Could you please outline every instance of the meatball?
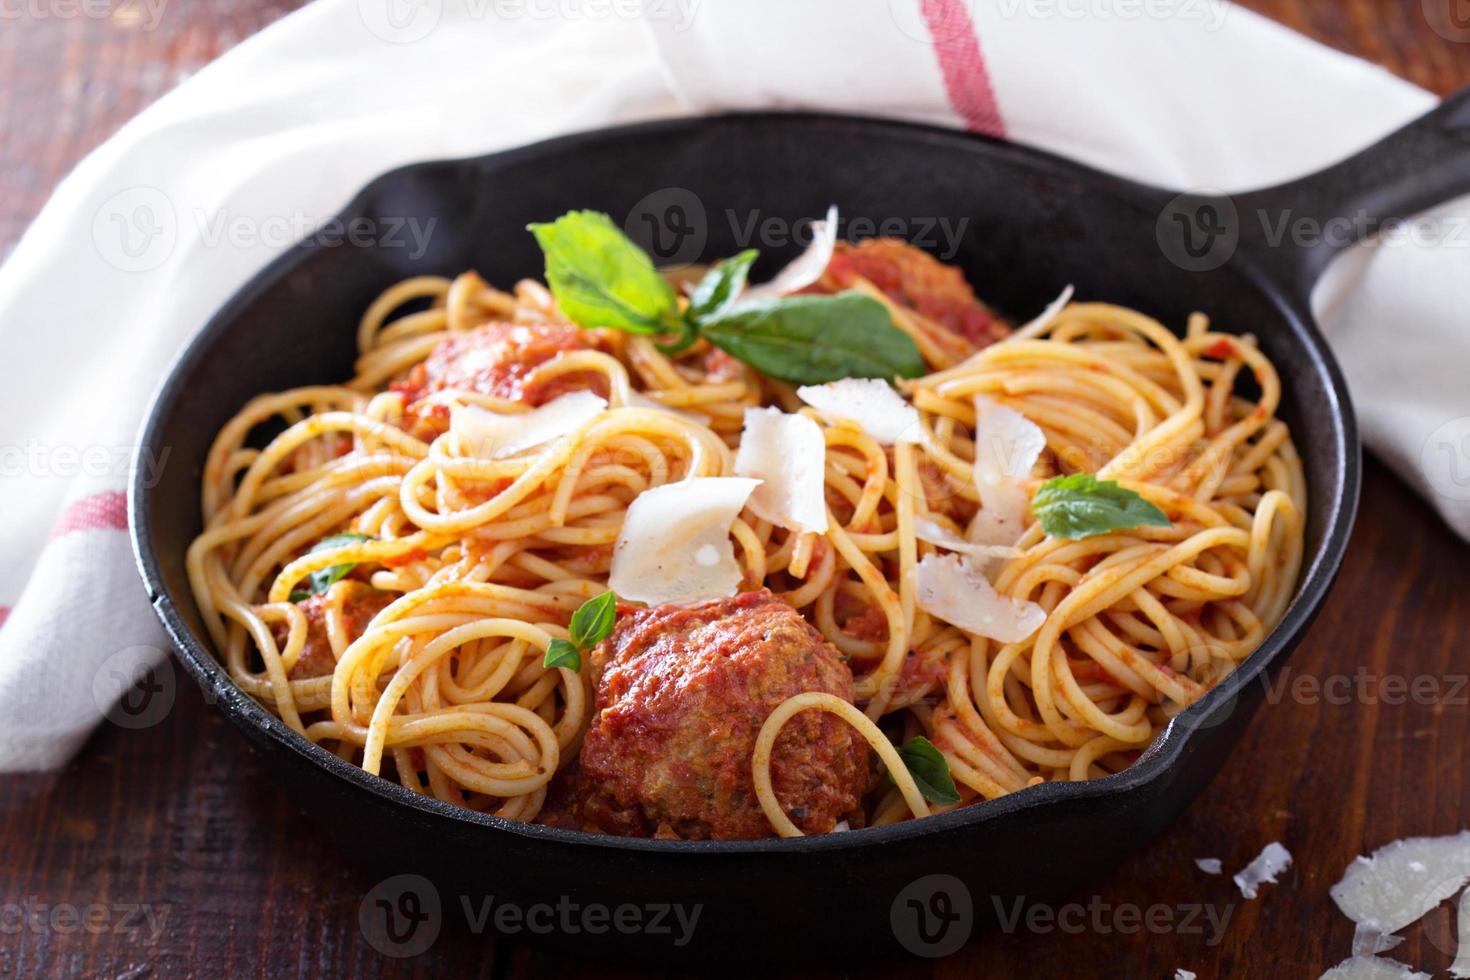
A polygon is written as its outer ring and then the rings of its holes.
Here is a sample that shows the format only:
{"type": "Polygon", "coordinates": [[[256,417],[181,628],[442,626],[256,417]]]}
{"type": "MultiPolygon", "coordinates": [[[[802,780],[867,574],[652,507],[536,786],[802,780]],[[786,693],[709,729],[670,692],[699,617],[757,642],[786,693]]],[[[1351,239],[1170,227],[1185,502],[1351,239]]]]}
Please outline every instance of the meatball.
{"type": "Polygon", "coordinates": [[[939,323],[977,348],[984,347],[1006,335],[1008,328],[975,294],[959,269],[940,262],[922,250],[898,239],[876,237],[855,244],[839,241],[824,275],[824,281],[840,289],[850,288],[858,277],[867,280],[895,302],[939,323]]]}
{"type": "Polygon", "coordinates": [[[468,391],[507,400],[538,404],[571,390],[587,387],[595,381],[596,375],[562,375],[542,385],[529,384],[528,376],[542,365],[565,352],[598,348],[597,334],[571,325],[552,323],[528,324],[493,322],[448,337],[435,346],[427,358],[390,387],[402,395],[411,414],[447,416],[447,410],[441,405],[419,411],[416,404],[430,394],[450,389],[468,391]]]}
{"type": "MultiPolygon", "coordinates": [[[[751,765],[756,736],[771,711],[790,696],[815,690],[853,699],[853,677],[836,649],[789,605],[765,589],[697,605],[623,609],[613,634],[594,651],[591,662],[598,676],[594,713],[580,754],[578,821],[587,829],[631,836],[658,836],[691,839],[750,839],[773,835],[755,794],[751,765]]],[[[789,720],[776,743],[771,764],[772,786],[791,819],[807,833],[829,833],[840,819],[858,807],[869,776],[867,743],[850,725],[825,712],[807,711],[789,720]]],[[[554,822],[566,826],[565,814],[557,813],[554,822]]]]}
{"type": "MultiPolygon", "coordinates": [[[[325,619],[327,600],[326,594],[315,594],[297,604],[307,618],[308,631],[303,651],[287,676],[294,681],[332,675],[337,662],[331,646],[325,619]]],[[[398,594],[374,589],[362,583],[348,580],[341,587],[349,590],[343,606],[344,622],[350,640],[358,638],[375,615],[397,598],[398,594]]],[[[283,649],[289,634],[288,624],[281,622],[272,626],[277,647],[283,649]]]]}

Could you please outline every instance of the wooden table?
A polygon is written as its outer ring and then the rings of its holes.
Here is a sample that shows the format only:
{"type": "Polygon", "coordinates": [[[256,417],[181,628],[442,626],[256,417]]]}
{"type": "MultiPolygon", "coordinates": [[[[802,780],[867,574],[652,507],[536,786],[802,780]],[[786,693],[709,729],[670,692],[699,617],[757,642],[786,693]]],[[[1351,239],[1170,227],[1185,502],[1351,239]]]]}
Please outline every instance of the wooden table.
{"type": "MultiPolygon", "coordinates": [[[[1470,668],[1470,552],[1396,479],[1370,461],[1356,534],[1335,592],[1289,670],[1307,682],[1262,711],[1228,768],[1177,824],[1116,873],[1079,891],[1081,931],[1027,929],[987,936],[946,961],[912,963],[899,974],[1007,977],[1169,977],[1180,966],[1213,977],[1312,977],[1347,954],[1353,931],[1326,894],[1352,856],[1402,835],[1448,833],[1470,825],[1470,690],[1463,683],[1470,668]],[[1192,859],[1213,854],[1238,867],[1270,840],[1286,841],[1297,865],[1257,901],[1243,901],[1229,880],[1199,874],[1192,859]],[[1194,905],[1229,921],[1221,936],[1182,921],[1194,905]],[[1152,931],[1133,922],[1152,905],[1167,906],[1174,925],[1152,931]],[[1404,698],[1395,685],[1416,680],[1434,696],[1404,698]]],[[[365,942],[357,926],[358,906],[372,883],[334,859],[235,732],[182,676],[167,720],[137,732],[106,725],[66,771],[53,775],[0,777],[0,976],[403,976],[581,974],[593,967],[446,930],[428,953],[413,959],[386,959],[365,942]]],[[[300,4],[295,0],[193,0],[169,4],[151,29],[139,0],[118,0],[109,19],[53,15],[0,22],[0,248],[7,252],[56,182],[81,156],[144,106],[239,40],[300,4]]],[[[1333,46],[1367,57],[1440,94],[1470,82],[1470,45],[1430,23],[1437,5],[1446,17],[1455,0],[1252,0],[1248,5],[1333,46]]],[[[1452,916],[1448,904],[1413,928],[1394,956],[1442,974],[1451,959],[1452,916]]]]}

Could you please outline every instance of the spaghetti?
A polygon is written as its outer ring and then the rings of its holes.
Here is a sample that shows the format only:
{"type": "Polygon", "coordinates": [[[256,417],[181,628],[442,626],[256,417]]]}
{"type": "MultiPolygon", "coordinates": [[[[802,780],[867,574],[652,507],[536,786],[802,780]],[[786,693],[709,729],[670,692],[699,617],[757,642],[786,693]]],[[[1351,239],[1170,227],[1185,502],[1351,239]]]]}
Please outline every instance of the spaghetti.
{"type": "Polygon", "coordinates": [[[801,834],[771,782],[783,730],[807,714],[831,716],[866,741],[892,781],[874,780],[851,824],[884,824],[934,812],[895,746],[922,734],[943,754],[963,806],[1048,780],[1086,780],[1126,768],[1170,720],[1246,659],[1286,611],[1302,559],[1306,485],[1286,424],[1275,417],[1281,395],[1278,373],[1249,336],[1226,336],[1195,313],[1180,337],[1138,311],[1080,302],[978,351],[940,315],[857,273],[834,283],[830,272],[814,289],[852,288],[884,304],[895,326],[915,338],[930,372],[898,385],[921,419],[918,440],[886,446],[860,427],[805,407],[793,389],[699,341],[678,354],[663,353],[652,337],[569,326],[548,289],[529,280],[504,293],[474,275],[411,278],[373,302],[360,323],[355,376],[344,385],[300,388],[254,399],[218,433],[202,476],[203,531],[188,550],[189,581],[214,644],[236,684],[313,742],[412,791],[520,821],[545,820],[552,780],[571,771],[594,712],[593,671],[543,665],[579,605],[603,593],[627,510],[643,491],[694,478],[731,476],[746,409],[770,405],[811,418],[822,429],[828,526],[824,533],[788,531],[744,509],[729,528],[744,590],[768,588],[811,623],[851,666],[853,698],[800,690],[760,717],[747,777],[774,834],[801,834]],[[1028,494],[1059,474],[1090,473],[1132,491],[1170,516],[1167,526],[1140,526],[1066,540],[1030,520],[1010,553],[985,568],[999,595],[1036,604],[1045,618],[1024,640],[1004,643],[939,619],[920,602],[915,569],[944,548],[920,524],[965,541],[985,507],[975,479],[977,396],[1019,413],[1045,433],[1045,450],[1023,483],[1028,494]],[[449,419],[469,406],[506,416],[578,389],[605,395],[607,407],[543,446],[503,456],[475,452],[449,419]],[[482,359],[439,386],[425,382],[424,363],[484,333],[493,324],[513,363],[482,359]],[[553,337],[550,356],[527,362],[528,344],[553,337]]]}

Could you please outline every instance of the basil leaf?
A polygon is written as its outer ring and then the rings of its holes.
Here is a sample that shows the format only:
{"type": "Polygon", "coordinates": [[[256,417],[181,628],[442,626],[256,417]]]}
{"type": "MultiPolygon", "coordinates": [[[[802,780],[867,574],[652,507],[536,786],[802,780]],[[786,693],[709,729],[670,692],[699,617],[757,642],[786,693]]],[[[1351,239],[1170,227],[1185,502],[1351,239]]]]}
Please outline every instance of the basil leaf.
{"type": "Polygon", "coordinates": [[[851,377],[887,379],[921,376],[927,370],[914,339],[893,325],[883,304],[857,293],[849,292],[833,296],[819,295],[794,296],[738,306],[699,324],[705,338],[728,353],[771,377],[796,384],[819,384],[851,377]]]}
{"type": "Polygon", "coordinates": [[[726,310],[736,299],[745,286],[750,269],[759,254],[756,249],[748,249],[721,262],[706,274],[692,293],[689,306],[685,312],[686,317],[697,321],[715,316],[726,310]]]}
{"type": "MultiPolygon", "coordinates": [[[[331,566],[310,573],[306,580],[306,597],[324,592],[332,585],[344,577],[356,567],[356,562],[331,566]]],[[[355,532],[346,532],[326,537],[311,547],[308,554],[340,548],[348,544],[364,541],[374,540],[371,536],[355,532]]]]}
{"type": "Polygon", "coordinates": [[[699,335],[696,324],[686,315],[680,319],[677,326],[680,332],[679,336],[669,342],[655,342],[655,347],[664,354],[671,357],[676,356],[691,347],[699,339],[699,335]]]}
{"type": "Polygon", "coordinates": [[[1061,539],[1076,540],[1116,530],[1147,526],[1170,526],[1170,521],[1164,512],[1134,491],[1127,489],[1112,481],[1100,481],[1091,474],[1073,474],[1052,479],[1039,488],[1031,502],[1031,508],[1047,534],[1061,539]]]}
{"type": "Polygon", "coordinates": [[[290,592],[288,596],[288,600],[293,603],[298,603],[307,600],[311,597],[312,593],[307,591],[298,589],[290,592]]]}
{"type": "Polygon", "coordinates": [[[947,761],[941,752],[924,736],[915,736],[907,741],[899,750],[900,755],[922,794],[928,802],[938,805],[950,805],[960,802],[960,796],[950,773],[947,761]]]}
{"type": "Polygon", "coordinates": [[[619,229],[606,214],[592,211],[572,211],[551,222],[528,225],[546,256],[546,280],[563,314],[582,327],[609,327],[637,334],[675,333],[680,329],[675,292],[655,268],[650,258],[619,229]]]}
{"type": "Polygon", "coordinates": [[[579,650],[569,640],[554,638],[547,648],[543,662],[543,666],[547,668],[565,668],[574,671],[580,671],[581,657],[579,650]]]}
{"type": "Polygon", "coordinates": [[[612,631],[615,622],[617,597],[611,590],[583,603],[571,618],[569,629],[572,644],[579,650],[586,651],[606,638],[612,631]]]}

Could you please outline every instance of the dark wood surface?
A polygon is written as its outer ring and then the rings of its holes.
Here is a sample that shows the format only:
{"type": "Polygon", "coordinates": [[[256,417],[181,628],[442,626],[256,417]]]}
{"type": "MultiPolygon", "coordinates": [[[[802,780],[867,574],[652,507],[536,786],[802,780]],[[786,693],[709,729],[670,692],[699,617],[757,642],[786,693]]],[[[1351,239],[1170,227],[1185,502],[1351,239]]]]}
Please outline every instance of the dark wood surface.
{"type": "MultiPolygon", "coordinates": [[[[1312,977],[1347,954],[1353,931],[1326,894],[1352,856],[1402,835],[1452,833],[1470,824],[1470,694],[1463,682],[1470,669],[1470,553],[1407,489],[1378,465],[1370,462],[1358,527],[1338,585],[1316,627],[1289,665],[1288,685],[1264,708],[1226,770],[1175,826],[1114,874],[1079,891],[1081,930],[1025,928],[984,937],[948,960],[901,966],[897,975],[1164,978],[1182,966],[1201,977],[1312,977]],[[1287,842],[1297,864],[1256,902],[1243,901],[1229,879],[1197,872],[1193,858],[1216,855],[1237,868],[1273,839],[1287,842]],[[1152,906],[1163,906],[1150,930],[1133,921],[1152,906]],[[1208,922],[1229,916],[1220,936],[1208,922]]],[[[236,733],[180,674],[172,707],[162,722],[137,731],[106,725],[61,774],[0,777],[0,976],[511,976],[592,974],[596,967],[447,930],[427,953],[409,960],[382,957],[358,929],[358,907],[373,884],[329,852],[236,733]]],[[[46,2],[42,14],[0,21],[0,252],[7,253],[60,176],[130,116],[236,42],[300,4],[292,0],[238,4],[223,0],[173,0],[154,26],[121,13],[103,19],[62,15],[68,5],[46,2]]],[[[1336,47],[1372,59],[1439,93],[1470,82],[1470,22],[1445,31],[1455,0],[1252,0],[1249,6],[1336,47]]],[[[1453,955],[1451,909],[1447,904],[1415,927],[1394,955],[1442,975],[1453,955]]]]}

